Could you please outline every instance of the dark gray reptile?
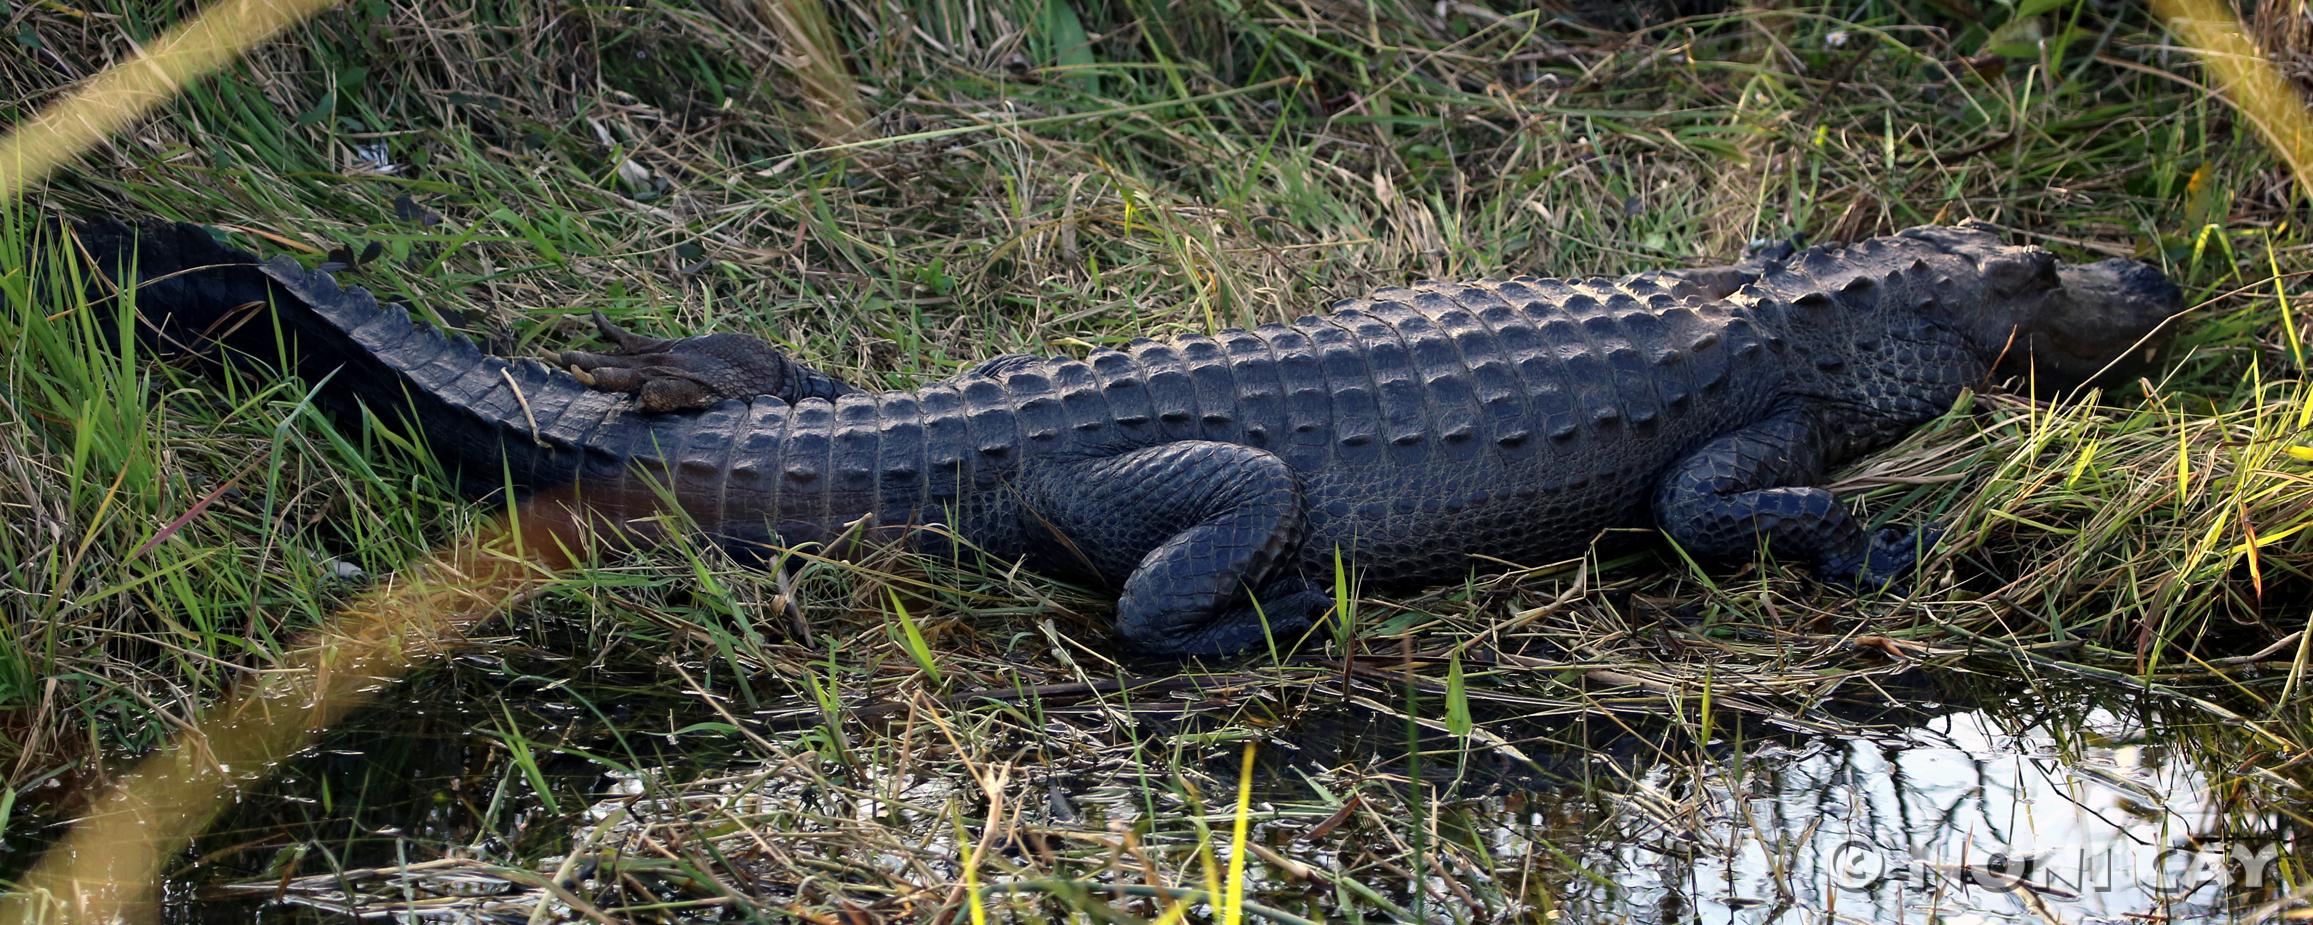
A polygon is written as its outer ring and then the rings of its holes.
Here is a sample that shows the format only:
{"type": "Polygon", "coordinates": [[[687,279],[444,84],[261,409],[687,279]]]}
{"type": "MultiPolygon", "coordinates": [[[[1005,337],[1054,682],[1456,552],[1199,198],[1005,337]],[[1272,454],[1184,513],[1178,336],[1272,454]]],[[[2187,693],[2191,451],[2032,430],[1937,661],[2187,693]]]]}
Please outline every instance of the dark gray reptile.
{"type": "Polygon", "coordinates": [[[262,263],[196,227],[87,223],[78,242],[112,278],[145,280],[136,307],[153,342],[199,353],[281,357],[280,338],[327,410],[352,421],[365,409],[414,431],[472,495],[573,485],[581,501],[617,506],[659,484],[706,534],[736,550],[835,542],[852,530],[907,531],[919,546],[949,552],[959,536],[987,555],[1119,589],[1118,633],[1142,652],[1222,654],[1300,632],[1328,611],[1337,549],[1373,589],[1402,589],[1461,577],[1494,561],[1540,562],[1581,553],[1607,528],[1657,525],[1690,556],[1714,565],[1750,561],[1764,547],[1836,581],[1878,587],[1911,571],[1933,531],[1870,531],[1818,483],[1831,468],[1888,444],[1948,409],[1962,390],[2027,371],[2044,387],[2073,385],[2149,360],[2153,334],[2180,306],[2180,290],[2154,268],[2122,259],[2067,266],[2039,248],[2008,246],[1987,226],[1932,227],[1742,266],[1608,278],[1427,282],[1379,291],[1294,322],[1096,351],[1083,359],[1008,357],[913,391],[861,391],[740,334],[654,340],[604,325],[615,351],[564,355],[576,375],[533,362],[500,360],[283,257],[262,263]]]}

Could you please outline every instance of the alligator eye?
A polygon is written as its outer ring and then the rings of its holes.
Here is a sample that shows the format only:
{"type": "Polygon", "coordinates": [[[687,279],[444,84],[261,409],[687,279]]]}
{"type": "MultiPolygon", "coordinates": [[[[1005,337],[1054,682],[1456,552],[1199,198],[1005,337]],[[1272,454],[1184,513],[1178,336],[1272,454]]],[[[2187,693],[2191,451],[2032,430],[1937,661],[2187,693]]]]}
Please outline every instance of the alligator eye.
{"type": "Polygon", "coordinates": [[[2012,293],[2038,289],[2054,288],[2058,283],[2053,255],[2045,251],[2031,250],[2019,250],[1998,255],[1986,260],[1981,270],[1997,292],[2012,293]]]}

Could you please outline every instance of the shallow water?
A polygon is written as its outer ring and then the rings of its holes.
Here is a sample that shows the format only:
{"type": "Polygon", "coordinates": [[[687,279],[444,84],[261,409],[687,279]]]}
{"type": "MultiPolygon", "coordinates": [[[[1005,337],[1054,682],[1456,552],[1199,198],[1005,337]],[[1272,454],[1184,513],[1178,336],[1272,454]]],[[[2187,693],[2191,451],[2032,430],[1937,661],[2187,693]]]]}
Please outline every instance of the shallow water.
{"type": "MultiPolygon", "coordinates": [[[[1640,714],[1536,720],[1505,716],[1478,720],[1515,749],[1470,749],[1434,730],[1421,736],[1419,764],[1408,764],[1406,728],[1371,710],[1310,708],[1271,732],[1256,781],[1260,802],[1283,811],[1268,843],[1305,864],[1347,865],[1364,835],[1296,841],[1322,809],[1310,782],[1404,789],[1421,779],[1423,802],[1452,823],[1465,853],[1485,856],[1496,880],[1536,880],[1485,912],[1425,900],[1424,917],[1439,921],[1534,920],[1611,923],[2249,922],[2301,876],[2303,834],[2256,805],[2240,778],[2211,781],[2201,743],[2226,724],[2124,691],[2078,685],[2038,690],[1950,673],[1915,672],[1810,711],[1810,721],[1839,732],[1793,732],[1780,723],[1723,721],[1707,742],[1689,742],[1679,726],[1640,714]]],[[[350,921],[340,909],[405,915],[433,905],[415,921],[519,921],[537,893],[470,867],[422,867],[448,855],[519,867],[663,806],[673,815],[696,802],[651,803],[639,778],[677,782],[732,769],[697,765],[701,753],[740,754],[739,743],[665,743],[667,767],[626,775],[569,755],[545,755],[540,768],[560,804],[551,812],[509,767],[487,729],[512,720],[537,742],[584,745],[632,718],[577,716],[541,664],[518,673],[544,687],[523,692],[461,670],[420,678],[394,708],[367,711],[226,818],[188,857],[187,876],[170,886],[170,923],[350,921]],[[421,868],[352,887],[267,889],[277,870],[300,875],[405,864],[421,868]],[[504,905],[457,902],[459,897],[492,896],[504,905]]],[[[1052,793],[1082,832],[1107,833],[1162,805],[1113,776],[1055,776],[1052,793]]],[[[721,793],[762,820],[826,798],[814,786],[770,776],[721,793]]],[[[1267,879],[1255,885],[1270,903],[1316,918],[1342,919],[1336,892],[1267,879]]],[[[941,812],[895,814],[889,808],[861,810],[931,845],[948,844],[954,821],[941,812]]],[[[929,776],[899,785],[931,806],[955,793],[952,780],[929,776]]],[[[1211,747],[1216,782],[1234,776],[1234,746],[1211,747]]],[[[1374,884],[1401,905],[1413,905],[1403,882],[1374,884]]]]}
{"type": "Polygon", "coordinates": [[[1726,762],[1705,771],[1659,766],[1639,776],[1638,790],[1678,795],[1679,812],[1617,814],[1579,852],[1583,867],[1603,878],[1578,895],[1592,922],[1816,922],[1833,915],[1865,922],[2090,921],[2230,922],[2248,920],[2247,909],[2276,894],[2284,860],[2294,856],[2275,819],[2218,802],[2207,779],[2177,747],[2147,742],[2143,724],[2099,707],[2068,729],[2011,728],[1996,711],[1970,710],[1935,717],[1891,736],[1820,740],[1750,752],[1740,769],[1726,762]]]}
{"type": "MultiPolygon", "coordinates": [[[[1682,739],[1674,727],[1632,716],[1525,727],[1521,760],[1454,748],[1446,736],[1425,735],[1419,777],[1466,799],[1439,804],[1480,834],[1495,871],[1555,870],[1544,900],[1492,914],[1538,920],[1545,905],[1571,921],[1611,923],[1966,923],[1970,922],[2217,923],[2265,921],[2304,880],[2304,830],[2256,801],[2260,788],[2235,775],[2212,781],[2210,742],[2228,734],[2237,759],[2238,725],[2133,691],[2081,683],[2042,688],[1955,673],[1915,672],[1852,701],[1823,704],[1810,720],[1838,731],[1795,733],[1776,723],[1736,723],[1700,744],[1682,739]]],[[[1343,713],[1299,729],[1300,769],[1406,750],[1402,731],[1343,713]]],[[[1406,772],[1400,760],[1368,770],[1406,772]]]]}

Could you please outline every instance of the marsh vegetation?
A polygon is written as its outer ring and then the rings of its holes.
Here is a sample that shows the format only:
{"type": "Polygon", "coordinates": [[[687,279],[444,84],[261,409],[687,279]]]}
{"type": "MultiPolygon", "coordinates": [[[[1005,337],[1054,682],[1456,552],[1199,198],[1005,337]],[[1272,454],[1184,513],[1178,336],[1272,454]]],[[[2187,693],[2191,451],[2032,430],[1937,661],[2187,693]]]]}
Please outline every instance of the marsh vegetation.
{"type": "MultiPolygon", "coordinates": [[[[237,800],[168,872],[170,920],[693,921],[1131,920],[1211,916],[1241,881],[1248,915],[1345,921],[1928,921],[2137,915],[2228,922],[2302,911],[2313,662],[2313,408],[2299,295],[2313,263],[2299,184],[2137,5],[2065,0],[1886,0],[1607,23],[1469,4],[1300,2],[462,3],[351,0],[194,87],[0,216],[0,877],[22,869],[118,771],[235,687],[284,665],[301,630],[496,513],[463,503],[405,440],[324,423],[297,382],[216,380],[109,350],[106,316],[57,284],[73,263],[33,230],[58,211],[156,214],[221,226],[251,250],[300,253],[510,355],[541,355],[585,337],[594,309],[653,333],[748,330],[854,381],[904,387],[1003,352],[1075,352],[1136,337],[1290,319],[1335,298],[1410,279],[1499,273],[1602,274],[1727,260],[1757,239],[1837,240],[1973,216],[2072,257],[2133,256],[2166,266],[2193,304],[2156,376],[2055,403],[1984,392],[1838,483],[1879,518],[1953,526],[1911,597],[1854,596],[1775,563],[1708,578],[1663,549],[1516,566],[1411,600],[1344,593],[1343,619],[1308,639],[1227,664],[1151,665],[1117,658],[1101,594],[1018,572],[883,556],[804,563],[786,582],[695,545],[604,555],[487,623],[237,800]],[[2207,885],[2189,869],[2100,887],[2037,855],[2109,848],[2129,865],[2178,865],[2234,845],[2257,851],[2266,876],[2207,885]],[[1888,869],[1852,879],[1858,842],[1888,869]]],[[[0,110],[13,123],[192,10],[160,0],[42,0],[0,15],[0,110]]]]}

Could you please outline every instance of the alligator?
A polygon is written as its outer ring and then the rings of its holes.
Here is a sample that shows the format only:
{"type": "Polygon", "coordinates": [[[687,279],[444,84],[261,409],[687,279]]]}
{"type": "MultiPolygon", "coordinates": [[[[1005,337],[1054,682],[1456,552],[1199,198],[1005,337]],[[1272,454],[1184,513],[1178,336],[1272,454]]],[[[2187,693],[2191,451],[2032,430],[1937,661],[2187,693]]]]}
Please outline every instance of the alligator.
{"type": "Polygon", "coordinates": [[[1607,530],[1651,526],[1707,568],[1739,566],[1766,552],[1858,589],[1897,587],[1939,535],[1937,527],[1873,529],[1819,484],[1829,472],[1949,411],[1965,389],[2024,380],[2043,391],[2114,381],[2148,365],[2182,292],[2155,267],[2122,258],[2070,264],[2035,246],[2011,246],[1989,225],[1932,226],[1732,265],[1604,278],[1515,277],[1388,287],[1291,322],[1098,349],[1080,357],[1004,357],[912,390],[863,390],[740,333],[656,339],[596,318],[609,349],[562,353],[559,364],[497,358],[286,256],[263,261],[194,225],[80,221],[76,243],[106,293],[131,293],[143,338],[171,352],[240,359],[316,382],[315,401],[341,421],[375,419],[412,432],[469,495],[569,491],[582,505],[647,495],[678,506],[691,528],[745,557],[878,535],[936,554],[984,556],[1117,591],[1116,633],[1139,652],[1179,657],[1229,654],[1304,631],[1329,613],[1340,562],[1370,591],[1419,589],[1503,564],[1580,556],[1607,530]]]}

